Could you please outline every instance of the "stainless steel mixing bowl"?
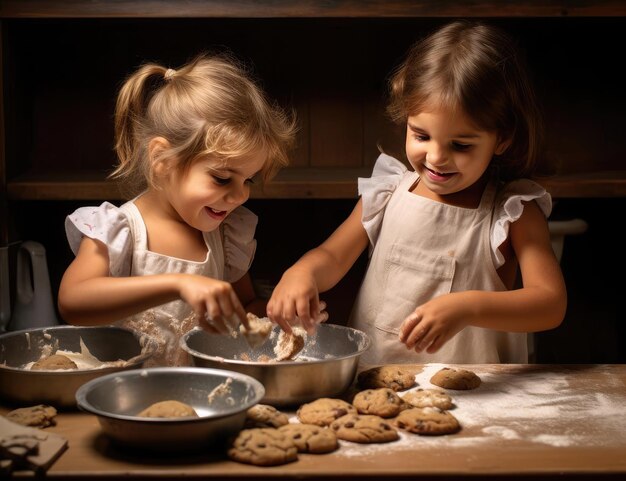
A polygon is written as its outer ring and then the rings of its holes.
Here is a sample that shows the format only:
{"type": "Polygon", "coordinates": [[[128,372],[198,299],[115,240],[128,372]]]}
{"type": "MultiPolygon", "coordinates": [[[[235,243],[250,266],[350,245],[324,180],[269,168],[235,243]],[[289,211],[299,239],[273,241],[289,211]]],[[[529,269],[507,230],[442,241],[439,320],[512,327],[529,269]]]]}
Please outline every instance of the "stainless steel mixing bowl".
{"type": "Polygon", "coordinates": [[[300,404],[322,397],[335,397],[346,391],[354,380],[360,355],[370,347],[371,340],[364,332],[344,326],[328,324],[320,324],[314,336],[309,336],[301,353],[293,361],[269,362],[258,361],[259,356],[275,358],[274,349],[281,328],[275,326],[268,340],[262,345],[256,348],[251,348],[243,336],[233,337],[209,333],[200,329],[195,329],[185,334],[181,340],[181,347],[190,354],[194,365],[204,367],[228,369],[249,375],[260,381],[265,386],[265,395],[261,402],[275,406],[288,406],[300,404]]]}
{"type": "Polygon", "coordinates": [[[0,400],[19,405],[47,404],[60,408],[76,408],[75,394],[77,389],[86,382],[108,373],[138,368],[150,357],[155,347],[154,342],[145,337],[141,337],[129,330],[112,326],[79,327],[75,326],[60,326],[24,330],[5,333],[0,336],[0,400]],[[80,339],[92,354],[101,361],[113,361],[122,360],[129,361],[126,366],[110,367],[99,369],[84,369],[53,371],[33,371],[24,368],[25,364],[38,360],[44,350],[54,346],[59,349],[81,353],[80,339]]]}
{"type": "Polygon", "coordinates": [[[264,394],[264,388],[258,381],[244,374],[223,370],[192,367],[159,367],[133,370],[109,374],[90,381],[79,388],[75,396],[78,407],[97,416],[103,431],[114,440],[129,446],[154,450],[176,451],[183,449],[193,449],[223,441],[243,428],[247,409],[259,402],[264,394]],[[199,416],[198,418],[148,418],[136,416],[141,411],[157,401],[175,400],[191,405],[199,416]]]}

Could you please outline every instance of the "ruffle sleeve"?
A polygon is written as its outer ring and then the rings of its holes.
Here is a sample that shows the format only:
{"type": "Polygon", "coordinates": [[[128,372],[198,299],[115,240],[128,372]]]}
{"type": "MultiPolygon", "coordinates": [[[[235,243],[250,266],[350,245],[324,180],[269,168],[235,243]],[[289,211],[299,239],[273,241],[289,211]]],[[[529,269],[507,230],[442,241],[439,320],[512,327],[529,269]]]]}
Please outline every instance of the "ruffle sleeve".
{"type": "Polygon", "coordinates": [[[84,236],[97,240],[106,245],[108,250],[110,274],[115,277],[130,276],[133,241],[128,220],[121,209],[108,202],[104,202],[100,206],[79,208],[66,217],[65,224],[66,235],[70,246],[74,254],[77,254],[81,241],[84,236]]]}
{"type": "Polygon", "coordinates": [[[240,279],[249,269],[255,254],[256,246],[256,242],[254,236],[258,220],[257,216],[245,207],[240,206],[231,213],[224,221],[222,225],[224,241],[224,257],[225,261],[224,280],[230,282],[234,282],[240,279]]]}
{"type": "Polygon", "coordinates": [[[490,239],[492,251],[492,256],[496,269],[503,265],[505,260],[498,247],[508,238],[510,224],[518,220],[522,215],[524,208],[524,202],[535,201],[547,219],[550,214],[552,209],[552,202],[550,194],[541,186],[535,182],[527,179],[521,179],[508,183],[499,194],[496,203],[491,231],[490,239]]]}
{"type": "Polygon", "coordinates": [[[358,192],[361,197],[362,203],[362,223],[367,233],[372,247],[376,243],[384,215],[385,207],[391,196],[401,181],[407,170],[406,166],[396,159],[386,154],[382,154],[376,159],[371,178],[358,178],[358,192]]]}

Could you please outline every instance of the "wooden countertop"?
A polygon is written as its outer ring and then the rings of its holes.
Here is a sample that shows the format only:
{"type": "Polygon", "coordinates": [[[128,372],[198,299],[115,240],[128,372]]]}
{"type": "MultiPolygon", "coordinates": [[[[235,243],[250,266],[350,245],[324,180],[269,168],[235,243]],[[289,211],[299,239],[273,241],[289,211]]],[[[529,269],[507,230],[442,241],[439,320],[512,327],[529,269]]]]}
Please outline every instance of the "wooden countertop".
{"type": "MultiPolygon", "coordinates": [[[[110,479],[123,476],[147,479],[203,478],[218,479],[305,479],[421,478],[436,477],[441,480],[471,475],[541,479],[551,477],[575,476],[579,479],[626,478],[626,365],[468,365],[483,380],[482,385],[474,391],[450,391],[457,406],[451,411],[464,426],[460,433],[446,436],[421,436],[402,432],[400,440],[388,444],[367,445],[345,442],[334,453],[322,455],[300,454],[297,462],[275,467],[257,467],[229,461],[217,447],[200,454],[156,455],[118,447],[102,434],[96,417],[82,412],[64,412],[57,416],[57,425],[46,430],[65,436],[70,447],[47,472],[51,479],[110,479]]],[[[426,365],[416,377],[420,388],[430,387],[429,378],[443,365],[426,365]]],[[[7,407],[0,407],[0,414],[6,413],[7,407]]],[[[25,471],[16,476],[28,476],[25,471]]]]}

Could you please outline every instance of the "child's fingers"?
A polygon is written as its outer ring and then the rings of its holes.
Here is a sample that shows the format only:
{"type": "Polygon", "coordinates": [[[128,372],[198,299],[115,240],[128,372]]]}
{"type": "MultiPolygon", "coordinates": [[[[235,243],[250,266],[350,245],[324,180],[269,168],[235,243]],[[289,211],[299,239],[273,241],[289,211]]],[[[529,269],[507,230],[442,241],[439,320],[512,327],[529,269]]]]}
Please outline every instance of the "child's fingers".
{"type": "Polygon", "coordinates": [[[310,303],[307,299],[301,298],[296,301],[297,317],[296,321],[298,321],[307,332],[307,333],[312,334],[314,331],[314,323],[311,317],[311,307],[310,303]]]}
{"type": "Polygon", "coordinates": [[[234,308],[234,314],[238,317],[241,324],[243,324],[246,329],[249,329],[250,327],[246,312],[234,291],[230,291],[230,299],[232,304],[234,308]]]}
{"type": "Polygon", "coordinates": [[[293,333],[292,332],[291,325],[285,319],[283,315],[283,308],[281,304],[277,302],[270,300],[266,309],[266,312],[271,321],[279,325],[283,331],[289,334],[293,333]]]}
{"type": "MultiPolygon", "coordinates": [[[[232,332],[226,325],[222,317],[221,316],[213,317],[209,316],[207,312],[204,317],[203,327],[208,331],[215,333],[228,335],[232,332]]],[[[201,320],[202,323],[202,317],[201,320]]]]}
{"type": "Polygon", "coordinates": [[[427,352],[432,354],[436,352],[444,345],[446,341],[444,337],[442,336],[437,336],[434,340],[426,350],[427,352]]]}
{"type": "Polygon", "coordinates": [[[421,316],[420,316],[414,311],[404,320],[400,328],[399,337],[400,341],[408,345],[407,341],[409,336],[413,331],[415,327],[419,322],[421,320],[421,316]]]}
{"type": "Polygon", "coordinates": [[[407,337],[405,343],[408,349],[417,348],[418,344],[422,342],[427,333],[426,329],[423,327],[418,327],[413,329],[407,337]]]}

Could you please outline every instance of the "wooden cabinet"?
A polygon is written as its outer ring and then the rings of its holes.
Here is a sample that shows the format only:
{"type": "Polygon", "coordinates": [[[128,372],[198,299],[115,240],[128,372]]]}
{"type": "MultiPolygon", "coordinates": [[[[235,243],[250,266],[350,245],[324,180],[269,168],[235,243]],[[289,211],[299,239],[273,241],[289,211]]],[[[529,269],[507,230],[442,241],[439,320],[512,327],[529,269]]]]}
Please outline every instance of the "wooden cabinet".
{"type": "Polygon", "coordinates": [[[479,2],[439,0],[340,0],[331,2],[312,0],[187,0],[183,2],[160,0],[0,0],[2,90],[0,124],[0,248],[33,235],[35,228],[27,227],[22,212],[36,212],[38,223],[56,215],[52,246],[65,245],[59,205],[121,199],[117,184],[105,180],[114,163],[112,116],[116,91],[122,79],[144,61],[156,61],[175,68],[200,52],[228,50],[249,64],[265,89],[281,104],[296,111],[299,121],[298,143],[290,165],[270,185],[253,189],[252,200],[274,202],[281,199],[351,200],[357,197],[357,177],[369,175],[379,147],[402,158],[403,130],[391,124],[384,115],[386,78],[414,40],[453,17],[477,17],[502,26],[515,35],[527,55],[545,113],[549,151],[543,171],[550,176],[540,179],[556,199],[607,199],[622,202],[626,194],[626,138],[624,134],[626,105],[621,69],[626,21],[625,1],[488,0],[479,2]]]}
{"type": "Polygon", "coordinates": [[[395,155],[402,156],[402,132],[384,117],[385,78],[416,38],[453,16],[486,17],[516,34],[527,53],[546,114],[550,154],[545,170],[551,177],[541,180],[556,198],[626,196],[626,141],[622,135],[626,102],[620,77],[615,73],[623,44],[626,4],[614,1],[554,2],[374,1],[191,1],[66,1],[4,0],[0,3],[3,85],[3,156],[0,168],[2,203],[35,200],[119,199],[118,186],[104,179],[114,162],[112,116],[115,94],[121,80],[142,62],[150,59],[175,67],[199,52],[227,49],[251,65],[265,88],[283,105],[296,110],[300,125],[298,144],[290,166],[271,185],[254,190],[252,198],[355,198],[357,176],[368,175],[380,145],[395,155]]]}

